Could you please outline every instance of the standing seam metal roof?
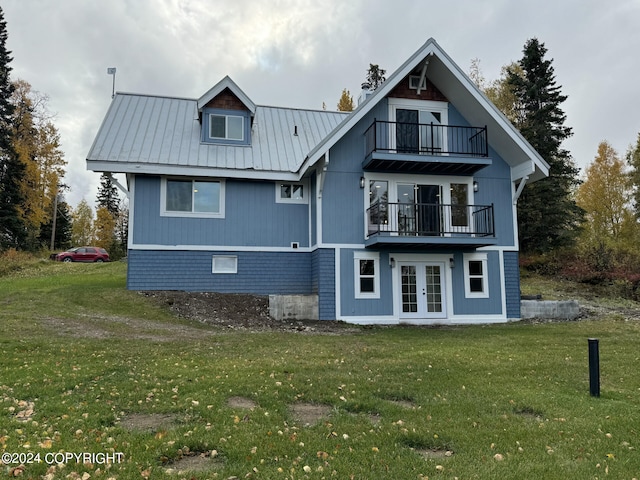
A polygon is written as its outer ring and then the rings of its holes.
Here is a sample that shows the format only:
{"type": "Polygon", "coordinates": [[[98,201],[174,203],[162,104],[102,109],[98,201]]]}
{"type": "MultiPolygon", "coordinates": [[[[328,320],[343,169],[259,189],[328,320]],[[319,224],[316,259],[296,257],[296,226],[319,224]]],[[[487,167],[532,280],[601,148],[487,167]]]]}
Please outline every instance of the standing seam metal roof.
{"type": "Polygon", "coordinates": [[[198,117],[197,100],[122,93],[117,93],[112,103],[87,157],[88,161],[114,163],[114,172],[119,171],[117,164],[153,165],[160,167],[164,165],[273,172],[297,172],[310,151],[347,117],[348,113],[261,106],[257,106],[251,130],[251,144],[247,146],[201,143],[201,127],[198,117]]]}

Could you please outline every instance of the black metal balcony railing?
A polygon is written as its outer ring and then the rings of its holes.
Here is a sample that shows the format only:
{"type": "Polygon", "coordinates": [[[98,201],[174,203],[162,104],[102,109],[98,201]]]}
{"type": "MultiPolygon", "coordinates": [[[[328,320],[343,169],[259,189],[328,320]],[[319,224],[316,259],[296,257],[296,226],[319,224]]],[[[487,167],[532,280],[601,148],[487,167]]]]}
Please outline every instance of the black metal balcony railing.
{"type": "Polygon", "coordinates": [[[379,151],[397,153],[406,153],[436,155],[444,154],[480,157],[488,157],[487,127],[477,127],[429,124],[406,123],[374,120],[373,124],[365,131],[366,155],[379,151]]]}
{"type": "Polygon", "coordinates": [[[493,210],[493,205],[448,205],[444,204],[398,203],[377,202],[367,209],[368,229],[368,235],[389,234],[424,237],[431,236],[460,236],[491,237],[495,235],[495,228],[493,210]]]}

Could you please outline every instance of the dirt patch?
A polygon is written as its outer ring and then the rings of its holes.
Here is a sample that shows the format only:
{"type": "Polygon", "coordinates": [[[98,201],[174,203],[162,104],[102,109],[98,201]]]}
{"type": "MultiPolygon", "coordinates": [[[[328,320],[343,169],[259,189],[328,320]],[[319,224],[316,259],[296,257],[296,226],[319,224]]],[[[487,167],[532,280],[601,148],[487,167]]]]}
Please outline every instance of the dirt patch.
{"type": "Polygon", "coordinates": [[[406,400],[386,400],[389,401],[389,402],[402,408],[409,409],[416,409],[417,407],[418,406],[414,403],[410,401],[406,400]]]}
{"type": "Polygon", "coordinates": [[[332,409],[330,406],[321,404],[303,403],[298,403],[290,406],[289,408],[292,416],[295,421],[302,424],[304,426],[309,426],[313,425],[324,418],[328,417],[332,409]]]}
{"type": "Polygon", "coordinates": [[[79,338],[105,339],[116,338],[140,339],[155,342],[173,341],[177,338],[186,339],[200,339],[204,336],[213,335],[211,331],[191,325],[171,323],[117,316],[99,315],[89,315],[76,319],[70,318],[44,317],[40,319],[43,325],[61,335],[79,338]]]}
{"type": "Polygon", "coordinates": [[[169,474],[176,474],[181,475],[187,472],[201,472],[213,470],[221,468],[223,463],[219,458],[216,450],[204,452],[192,452],[187,449],[187,450],[183,452],[181,451],[178,459],[165,468],[165,472],[169,474]]]}
{"type": "Polygon", "coordinates": [[[252,410],[256,408],[257,406],[256,402],[248,398],[235,396],[236,397],[230,397],[227,401],[228,406],[232,408],[236,408],[247,409],[252,410]]]}
{"type": "Polygon", "coordinates": [[[309,334],[315,334],[342,335],[360,333],[361,328],[338,321],[291,320],[275,320],[269,314],[269,304],[267,296],[243,294],[226,294],[210,292],[156,291],[139,292],[154,303],[164,308],[168,308],[172,313],[179,317],[226,329],[250,331],[282,331],[309,334]]]}
{"type": "Polygon", "coordinates": [[[172,428],[176,424],[177,420],[176,416],[171,414],[131,414],[121,418],[119,424],[125,429],[131,431],[155,432],[172,428]]]}

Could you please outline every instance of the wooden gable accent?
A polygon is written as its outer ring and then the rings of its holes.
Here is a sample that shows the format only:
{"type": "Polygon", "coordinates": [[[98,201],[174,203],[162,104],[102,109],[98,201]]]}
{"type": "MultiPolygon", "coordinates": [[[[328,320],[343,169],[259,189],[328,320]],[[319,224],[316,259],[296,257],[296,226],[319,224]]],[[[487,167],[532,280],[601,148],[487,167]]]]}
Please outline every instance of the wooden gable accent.
{"type": "Polygon", "coordinates": [[[224,90],[206,104],[205,107],[212,108],[220,109],[239,110],[245,111],[250,110],[243,103],[229,88],[225,88],[224,90]]]}
{"type": "Polygon", "coordinates": [[[442,101],[447,103],[448,100],[435,86],[427,77],[426,82],[426,89],[421,90],[420,95],[417,94],[417,90],[409,88],[409,75],[396,85],[396,87],[389,93],[388,97],[421,100],[442,101]]]}

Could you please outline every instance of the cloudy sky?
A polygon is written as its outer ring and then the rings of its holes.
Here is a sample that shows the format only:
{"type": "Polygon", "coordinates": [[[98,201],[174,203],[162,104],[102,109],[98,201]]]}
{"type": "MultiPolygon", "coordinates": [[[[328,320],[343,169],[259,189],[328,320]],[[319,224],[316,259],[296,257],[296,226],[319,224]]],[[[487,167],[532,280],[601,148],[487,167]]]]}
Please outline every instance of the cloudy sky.
{"type": "Polygon", "coordinates": [[[85,158],[111,100],[112,80],[106,68],[117,67],[116,91],[197,98],[228,74],[256,104],[305,108],[335,108],[343,87],[356,96],[371,62],[392,73],[431,36],[468,73],[471,60],[478,57],[485,79],[497,79],[502,65],[521,59],[524,41],[535,36],[545,44],[563,94],[570,96],[563,106],[575,135],[564,144],[582,169],[594,159],[599,141],[607,140],[623,155],[640,131],[640,0],[540,0],[525,2],[509,0],[460,0],[454,1],[406,0],[2,0],[2,6],[9,36],[7,46],[12,52],[12,79],[23,78],[36,90],[47,95],[68,163],[66,182],[71,187],[66,199],[74,206],[83,198],[94,204],[100,174],[86,171],[85,158]]]}

